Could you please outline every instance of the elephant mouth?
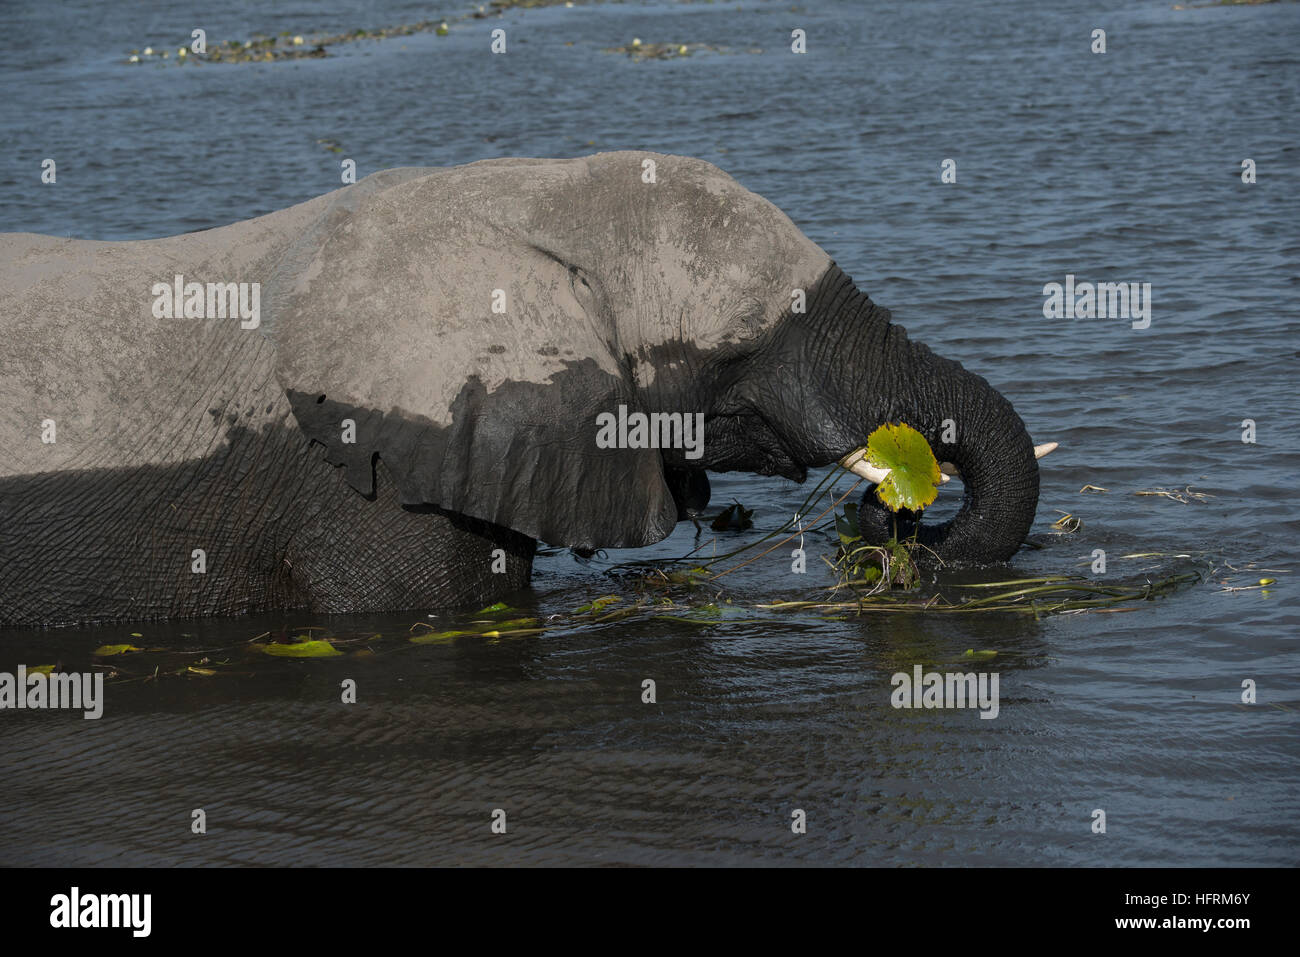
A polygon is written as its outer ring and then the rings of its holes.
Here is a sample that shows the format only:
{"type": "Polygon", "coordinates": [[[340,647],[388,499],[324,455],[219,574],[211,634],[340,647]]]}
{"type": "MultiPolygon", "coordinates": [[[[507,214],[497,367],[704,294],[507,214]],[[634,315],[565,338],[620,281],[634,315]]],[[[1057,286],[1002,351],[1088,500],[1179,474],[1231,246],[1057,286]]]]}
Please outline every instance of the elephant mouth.
{"type": "Polygon", "coordinates": [[[778,476],[801,484],[807,478],[807,467],[782,437],[780,431],[772,427],[759,412],[717,414],[710,419],[710,440],[713,445],[709,455],[709,468],[718,471],[743,471],[755,474],[778,476]]]}

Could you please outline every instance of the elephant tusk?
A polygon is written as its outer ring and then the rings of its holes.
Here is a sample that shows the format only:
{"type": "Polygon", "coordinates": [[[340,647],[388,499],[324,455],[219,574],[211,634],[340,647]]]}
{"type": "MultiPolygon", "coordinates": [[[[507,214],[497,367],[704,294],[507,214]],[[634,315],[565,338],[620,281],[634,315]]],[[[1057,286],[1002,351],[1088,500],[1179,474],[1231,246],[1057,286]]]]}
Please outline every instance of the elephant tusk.
{"type": "MultiPolygon", "coordinates": [[[[1058,443],[1054,442],[1047,443],[1035,446],[1034,451],[1035,459],[1040,459],[1049,454],[1053,451],[1058,448],[1058,443]]],[[[960,477],[960,473],[956,466],[950,462],[943,462],[939,464],[942,475],[954,477],[960,477]]]]}
{"type": "MultiPolygon", "coordinates": [[[[1035,459],[1040,459],[1049,454],[1060,446],[1055,442],[1050,442],[1035,446],[1034,451],[1035,459]]],[[[940,471],[945,476],[960,477],[960,473],[956,466],[950,462],[942,462],[940,465],[940,471]]]]}
{"type": "Polygon", "coordinates": [[[879,484],[888,476],[889,470],[880,469],[869,464],[865,457],[867,449],[863,447],[848,454],[839,460],[840,465],[854,474],[871,482],[879,484]]]}

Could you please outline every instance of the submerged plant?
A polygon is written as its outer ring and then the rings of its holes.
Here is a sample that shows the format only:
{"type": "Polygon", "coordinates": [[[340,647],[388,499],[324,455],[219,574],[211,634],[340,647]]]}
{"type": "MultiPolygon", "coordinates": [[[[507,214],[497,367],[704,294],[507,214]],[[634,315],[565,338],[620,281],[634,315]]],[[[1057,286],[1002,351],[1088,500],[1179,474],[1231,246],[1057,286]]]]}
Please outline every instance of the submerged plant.
{"type": "Polygon", "coordinates": [[[905,423],[882,425],[869,436],[864,455],[870,465],[888,472],[876,487],[876,496],[895,516],[895,535],[883,545],[865,543],[859,525],[857,504],[845,504],[843,514],[835,515],[835,526],[839,541],[836,560],[830,564],[837,574],[837,588],[869,588],[872,592],[894,588],[911,589],[919,583],[920,575],[913,552],[924,547],[916,539],[916,532],[910,539],[898,540],[896,516],[901,509],[918,515],[937,498],[937,486],[942,481],[939,464],[924,436],[905,423]]]}

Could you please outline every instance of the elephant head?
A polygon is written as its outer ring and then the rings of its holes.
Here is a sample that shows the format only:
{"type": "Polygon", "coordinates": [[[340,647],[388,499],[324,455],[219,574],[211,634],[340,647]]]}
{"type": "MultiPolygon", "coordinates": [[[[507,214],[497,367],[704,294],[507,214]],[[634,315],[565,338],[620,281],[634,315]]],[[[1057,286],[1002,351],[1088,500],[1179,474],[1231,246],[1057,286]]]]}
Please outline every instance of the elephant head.
{"type": "Polygon", "coordinates": [[[778,209],[706,162],[638,151],[567,160],[492,160],[450,169],[391,169],[332,195],[323,212],[281,260],[264,310],[266,331],[276,342],[277,372],[300,425],[362,494],[373,494],[376,458],[392,472],[404,505],[437,505],[555,544],[579,548],[634,547],[658,541],[708,493],[702,470],[741,470],[803,481],[808,469],[836,461],[858,447],[880,423],[904,421],[923,433],[939,457],[955,465],[965,482],[965,504],[950,524],[923,531],[923,539],[943,560],[1004,561],[1016,550],[1033,520],[1038,494],[1038,469],[1024,425],[1006,400],[980,378],[914,342],[778,209]],[[701,414],[705,429],[702,449],[603,447],[596,440],[598,418],[624,412],[701,414]]]}

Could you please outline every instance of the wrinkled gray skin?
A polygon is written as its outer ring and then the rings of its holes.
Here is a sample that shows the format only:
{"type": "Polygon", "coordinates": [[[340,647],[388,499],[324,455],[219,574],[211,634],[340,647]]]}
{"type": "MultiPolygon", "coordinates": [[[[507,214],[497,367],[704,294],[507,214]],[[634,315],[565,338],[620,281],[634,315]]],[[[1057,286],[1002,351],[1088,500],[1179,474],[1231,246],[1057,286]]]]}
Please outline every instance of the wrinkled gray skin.
{"type": "Polygon", "coordinates": [[[484,604],[528,583],[536,540],[577,548],[634,547],[656,542],[708,498],[704,468],[782,475],[794,480],[860,446],[882,422],[907,421],[964,474],[966,504],[947,526],[921,527],[924,540],[946,561],[1003,562],[1018,548],[1034,517],[1039,479],[1029,437],[1011,406],[982,379],[916,345],[775,207],[706,162],[657,154],[611,153],[569,160],[508,159],[442,169],[394,169],[287,210],[217,229],[158,240],[108,243],[19,234],[0,235],[0,626],[304,609],[349,612],[484,604]],[[701,412],[706,416],[704,456],[690,461],[681,450],[598,449],[596,416],[621,404],[634,411],[701,412]],[[156,319],[151,288],[179,273],[189,282],[261,282],[261,327],[242,330],[237,319],[156,319]],[[939,440],[947,417],[958,425],[955,444],[939,440]],[[193,550],[206,552],[206,573],[191,571],[193,550]],[[806,312],[791,310],[795,289],[806,290],[806,312]],[[41,442],[46,419],[56,422],[57,442],[41,442]],[[656,162],[656,183],[642,181],[646,159],[656,162]],[[355,421],[356,443],[341,441],[348,419],[355,421]],[[497,289],[505,291],[505,312],[491,310],[497,289]]]}

